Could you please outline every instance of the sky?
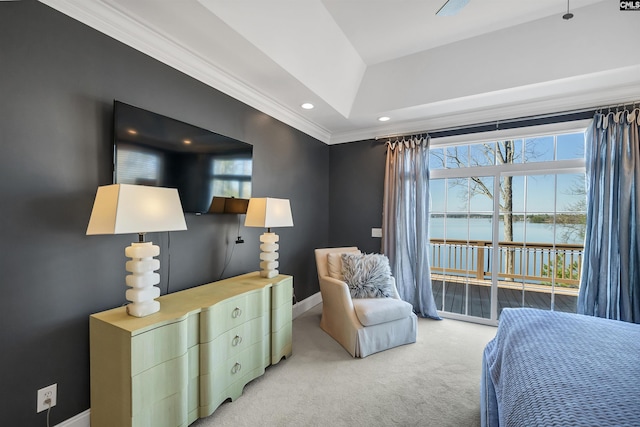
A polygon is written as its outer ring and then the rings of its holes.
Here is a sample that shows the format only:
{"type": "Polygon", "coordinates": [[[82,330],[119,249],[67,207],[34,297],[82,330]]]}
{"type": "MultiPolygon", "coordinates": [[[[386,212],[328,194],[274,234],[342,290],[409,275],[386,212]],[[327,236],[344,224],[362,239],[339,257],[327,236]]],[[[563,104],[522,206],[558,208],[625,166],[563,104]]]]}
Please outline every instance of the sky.
{"type": "MultiPolygon", "coordinates": [[[[571,212],[584,198],[584,194],[576,194],[576,189],[584,188],[584,174],[549,174],[545,175],[514,176],[512,181],[513,191],[513,213],[538,213],[571,212]]],[[[479,191],[473,192],[467,202],[470,189],[481,190],[493,195],[493,177],[481,177],[482,186],[476,185],[471,178],[459,179],[430,179],[431,213],[491,213],[493,209],[493,201],[479,191]]],[[[525,163],[584,158],[584,133],[574,133],[515,140],[514,163],[525,163]]],[[[442,169],[444,164],[449,168],[490,165],[495,164],[495,160],[486,154],[494,154],[495,150],[487,150],[483,144],[432,149],[430,163],[432,169],[442,169]]],[[[485,144],[495,147],[494,143],[485,144]]]]}

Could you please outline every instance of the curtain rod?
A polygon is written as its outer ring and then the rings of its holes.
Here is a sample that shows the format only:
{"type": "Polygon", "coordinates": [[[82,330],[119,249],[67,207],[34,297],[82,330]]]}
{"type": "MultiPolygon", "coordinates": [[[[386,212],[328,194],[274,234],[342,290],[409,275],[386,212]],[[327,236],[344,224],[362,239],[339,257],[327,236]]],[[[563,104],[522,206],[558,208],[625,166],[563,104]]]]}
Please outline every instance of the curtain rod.
{"type": "Polygon", "coordinates": [[[596,107],[592,107],[561,112],[544,114],[510,119],[492,121],[474,124],[446,128],[442,128],[429,131],[403,133],[380,136],[376,136],[375,140],[396,138],[410,136],[422,136],[438,134],[452,134],[479,133],[487,131],[530,126],[536,124],[542,124],[537,122],[549,119],[559,119],[557,120],[548,120],[548,123],[556,123],[564,121],[569,121],[578,120],[590,117],[575,117],[579,115],[591,116],[604,110],[636,108],[640,101],[633,101],[596,107]],[[568,119],[566,116],[572,116],[568,119]]]}

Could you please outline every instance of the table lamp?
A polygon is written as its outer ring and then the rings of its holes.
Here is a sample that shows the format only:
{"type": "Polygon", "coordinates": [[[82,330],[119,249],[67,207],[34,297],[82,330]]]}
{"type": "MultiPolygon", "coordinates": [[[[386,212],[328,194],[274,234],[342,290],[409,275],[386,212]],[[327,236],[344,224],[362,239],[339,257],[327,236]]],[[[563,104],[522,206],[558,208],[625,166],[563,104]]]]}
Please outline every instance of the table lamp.
{"type": "Polygon", "coordinates": [[[154,285],[160,283],[160,275],[154,272],[160,268],[160,260],[153,258],[160,253],[160,247],[144,240],[144,233],[151,232],[178,231],[187,229],[180,199],[177,189],[125,184],[113,184],[98,188],[86,234],[88,235],[137,233],[140,238],[125,249],[125,255],[130,258],[125,267],[130,274],[126,276],[126,285],[131,288],[126,291],[126,299],[131,302],[127,306],[127,314],[137,317],[144,317],[160,310],[160,303],[154,299],[160,296],[160,289],[154,285]]]}
{"type": "Polygon", "coordinates": [[[289,199],[265,198],[251,198],[248,205],[245,222],[245,226],[250,227],[258,227],[267,228],[267,231],[260,236],[260,247],[261,251],[260,258],[261,277],[270,278],[277,276],[278,272],[277,268],[279,265],[278,261],[279,236],[270,230],[273,227],[289,227],[293,225],[289,199]]]}

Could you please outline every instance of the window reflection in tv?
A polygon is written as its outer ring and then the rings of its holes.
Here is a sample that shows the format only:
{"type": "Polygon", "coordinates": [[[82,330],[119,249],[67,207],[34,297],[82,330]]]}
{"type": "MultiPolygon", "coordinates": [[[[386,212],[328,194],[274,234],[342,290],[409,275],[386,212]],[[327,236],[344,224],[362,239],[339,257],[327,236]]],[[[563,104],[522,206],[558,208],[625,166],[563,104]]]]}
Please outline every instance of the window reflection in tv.
{"type": "Polygon", "coordinates": [[[118,101],[114,101],[114,183],[123,183],[177,188],[185,212],[198,213],[207,213],[214,197],[230,197],[247,199],[251,197],[252,155],[252,145],[155,113],[132,106],[118,101]]]}

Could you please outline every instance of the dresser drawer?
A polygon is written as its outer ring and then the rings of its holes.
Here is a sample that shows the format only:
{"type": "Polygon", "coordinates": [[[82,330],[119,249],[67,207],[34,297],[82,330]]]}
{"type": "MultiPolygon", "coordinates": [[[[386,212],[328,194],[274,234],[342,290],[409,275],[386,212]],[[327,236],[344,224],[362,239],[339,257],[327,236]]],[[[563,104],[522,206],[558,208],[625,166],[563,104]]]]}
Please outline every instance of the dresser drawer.
{"type": "Polygon", "coordinates": [[[200,414],[201,417],[208,416],[223,402],[228,398],[234,400],[242,394],[243,387],[250,381],[263,374],[265,369],[263,364],[262,349],[261,343],[257,343],[234,356],[218,363],[213,367],[213,371],[201,377],[200,390],[201,409],[200,414]]]}
{"type": "Polygon", "coordinates": [[[293,292],[293,278],[288,278],[278,283],[273,285],[272,292],[272,307],[279,307],[285,305],[291,306],[292,302],[293,292]]]}
{"type": "Polygon", "coordinates": [[[274,307],[271,313],[271,331],[278,331],[286,325],[290,325],[292,321],[292,308],[290,304],[278,307],[274,307]]]}
{"type": "Polygon", "coordinates": [[[188,423],[185,419],[186,408],[187,404],[187,397],[185,392],[182,391],[165,398],[132,417],[131,424],[132,427],[187,427],[188,423]]]}
{"type": "Polygon", "coordinates": [[[199,342],[200,318],[199,313],[193,313],[188,316],[187,321],[187,347],[190,348],[198,344],[199,342]]]}
{"type": "Polygon", "coordinates": [[[237,326],[250,320],[261,316],[269,310],[268,288],[265,288],[245,293],[228,299],[213,306],[203,309],[200,316],[200,343],[206,343],[211,341],[223,333],[237,326]]]}
{"type": "Polygon", "coordinates": [[[229,358],[214,368],[214,381],[218,382],[222,385],[231,385],[239,381],[244,378],[246,374],[251,372],[258,368],[264,369],[261,362],[260,351],[260,346],[254,345],[235,355],[229,358]]]}
{"type": "Polygon", "coordinates": [[[153,367],[169,360],[174,359],[186,353],[188,346],[188,336],[187,332],[189,323],[185,317],[183,320],[153,329],[132,337],[131,342],[131,375],[134,376],[153,367]]]}
{"type": "Polygon", "coordinates": [[[200,345],[201,362],[200,371],[203,375],[211,372],[216,365],[241,352],[247,348],[255,344],[264,340],[265,333],[269,334],[268,319],[263,316],[251,320],[224,333],[212,341],[200,345]]]}
{"type": "Polygon", "coordinates": [[[200,362],[200,356],[199,347],[195,346],[188,350],[188,401],[189,423],[193,422],[197,417],[197,413],[199,404],[199,400],[198,396],[199,390],[200,362]]]}
{"type": "Polygon", "coordinates": [[[270,364],[277,364],[283,357],[289,357],[292,353],[292,324],[289,323],[282,326],[279,330],[275,331],[271,334],[271,355],[270,364]]]}
{"type": "Polygon", "coordinates": [[[132,384],[131,409],[133,417],[146,413],[160,402],[174,395],[184,395],[185,403],[181,408],[184,406],[184,410],[180,415],[186,419],[189,368],[188,367],[189,357],[186,352],[183,356],[179,357],[155,366],[135,376],[131,380],[132,384]]]}

